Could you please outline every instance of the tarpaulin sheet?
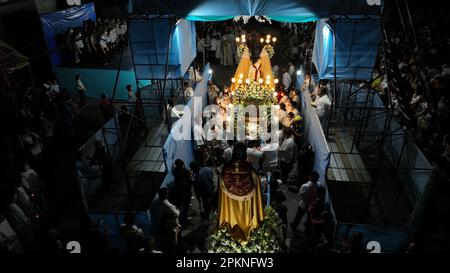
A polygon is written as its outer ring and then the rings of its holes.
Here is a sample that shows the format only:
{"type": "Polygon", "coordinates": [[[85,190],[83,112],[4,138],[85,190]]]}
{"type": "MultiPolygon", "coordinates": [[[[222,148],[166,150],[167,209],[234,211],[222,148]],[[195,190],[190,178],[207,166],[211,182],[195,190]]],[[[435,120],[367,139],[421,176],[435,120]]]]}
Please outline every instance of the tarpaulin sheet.
{"type": "Polygon", "coordinates": [[[71,8],[43,15],[40,18],[44,35],[49,53],[50,59],[53,66],[61,65],[61,59],[57,43],[55,38],[58,34],[62,34],[66,32],[69,28],[78,27],[82,27],[84,21],[89,20],[96,21],[96,15],[95,10],[94,3],[89,3],[84,5],[71,8]]]}

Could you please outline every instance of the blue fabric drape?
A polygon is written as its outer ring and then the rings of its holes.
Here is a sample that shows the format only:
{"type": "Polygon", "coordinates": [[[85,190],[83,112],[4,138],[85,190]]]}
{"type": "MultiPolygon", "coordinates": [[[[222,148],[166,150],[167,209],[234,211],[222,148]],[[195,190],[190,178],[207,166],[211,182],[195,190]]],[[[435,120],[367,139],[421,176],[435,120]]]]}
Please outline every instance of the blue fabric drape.
{"type": "Polygon", "coordinates": [[[180,78],[185,74],[196,55],[196,36],[195,23],[181,18],[172,28],[172,40],[169,46],[170,22],[169,17],[152,20],[132,20],[129,25],[129,31],[130,47],[132,51],[136,77],[140,79],[164,78],[167,47],[170,46],[169,63],[168,78],[180,78]]]}
{"type": "Polygon", "coordinates": [[[349,15],[380,14],[381,6],[373,5],[368,5],[366,1],[362,0],[229,0],[225,1],[221,0],[193,0],[189,1],[169,0],[162,1],[154,0],[129,0],[133,2],[133,11],[142,12],[148,9],[158,10],[160,14],[168,14],[181,16],[189,20],[206,21],[216,21],[230,19],[239,15],[248,15],[253,16],[257,15],[266,16],[276,21],[289,22],[304,22],[313,21],[333,15],[349,15]]]}
{"type": "Polygon", "coordinates": [[[313,62],[315,65],[320,79],[334,79],[334,70],[333,41],[336,40],[336,75],[338,79],[369,80],[371,77],[376,59],[381,36],[380,20],[354,20],[350,21],[338,20],[332,27],[335,27],[336,36],[335,38],[331,28],[326,23],[324,18],[317,23],[316,28],[315,41],[313,53],[313,62]]]}
{"type": "Polygon", "coordinates": [[[40,18],[41,23],[51,62],[53,67],[61,64],[61,58],[55,38],[58,34],[62,34],[66,32],[69,28],[74,27],[82,27],[84,21],[89,20],[96,21],[96,15],[95,10],[94,3],[89,3],[84,5],[75,7],[60,11],[43,15],[40,18]]]}
{"type": "MultiPolygon", "coordinates": [[[[172,127],[171,132],[168,137],[163,147],[163,153],[165,162],[168,169],[168,173],[172,175],[172,170],[173,164],[176,159],[180,159],[184,161],[185,165],[188,166],[194,159],[194,153],[193,140],[175,140],[173,135],[178,133],[179,126],[181,125],[181,120],[178,120],[172,127]]],[[[205,107],[207,103],[207,84],[209,77],[209,73],[208,71],[210,67],[209,64],[205,66],[204,71],[202,77],[202,81],[197,84],[194,91],[194,97],[189,100],[186,105],[190,110],[193,115],[199,113],[201,109],[194,109],[194,98],[200,98],[201,102],[201,108],[205,107]]],[[[182,128],[185,129],[191,130],[191,126],[190,128],[182,128]]]]}

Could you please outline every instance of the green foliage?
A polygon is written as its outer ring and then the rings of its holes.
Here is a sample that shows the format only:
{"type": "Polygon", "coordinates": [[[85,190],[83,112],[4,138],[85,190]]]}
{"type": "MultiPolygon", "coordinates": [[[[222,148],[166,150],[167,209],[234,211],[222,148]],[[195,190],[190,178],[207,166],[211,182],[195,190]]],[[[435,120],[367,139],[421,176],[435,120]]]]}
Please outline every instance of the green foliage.
{"type": "Polygon", "coordinates": [[[207,239],[206,248],[209,253],[278,253],[282,251],[283,238],[282,231],[282,223],[275,210],[268,206],[265,210],[265,217],[261,225],[256,229],[251,232],[249,241],[245,244],[243,244],[232,238],[229,227],[217,227],[217,214],[212,214],[211,218],[210,235],[207,239]]]}

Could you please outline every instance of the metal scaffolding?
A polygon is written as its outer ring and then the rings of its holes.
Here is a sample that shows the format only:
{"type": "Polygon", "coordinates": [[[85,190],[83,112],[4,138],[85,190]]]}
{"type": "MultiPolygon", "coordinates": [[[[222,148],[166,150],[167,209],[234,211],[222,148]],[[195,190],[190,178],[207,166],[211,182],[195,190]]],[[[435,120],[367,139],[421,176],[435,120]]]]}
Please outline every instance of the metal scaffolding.
{"type": "Polygon", "coordinates": [[[167,113],[167,99],[171,98],[180,103],[184,101],[182,89],[183,78],[179,77],[174,78],[170,72],[178,67],[169,64],[170,48],[172,41],[174,28],[178,18],[170,16],[130,15],[127,19],[128,30],[126,40],[121,47],[119,63],[117,67],[114,88],[110,100],[115,113],[113,117],[101,130],[106,150],[112,162],[112,172],[115,179],[122,185],[117,185],[114,192],[104,193],[100,196],[85,196],[85,205],[88,210],[102,211],[106,212],[130,210],[138,211],[147,210],[153,198],[148,194],[156,192],[165,176],[167,167],[163,157],[163,146],[168,134],[171,123],[170,113],[167,113]],[[136,78],[137,93],[142,95],[134,101],[125,101],[116,98],[122,63],[125,53],[130,50],[136,78]],[[152,37],[147,37],[147,42],[137,42],[130,34],[130,29],[135,22],[169,22],[169,32],[167,36],[167,46],[162,53],[157,47],[156,39],[162,39],[156,35],[161,34],[154,31],[147,32],[152,37]],[[160,57],[155,57],[156,63],[142,64],[133,53],[135,45],[153,52],[160,57]],[[144,65],[149,71],[158,69],[164,71],[162,76],[156,77],[151,73],[144,74],[136,72],[138,68],[142,69],[144,65]],[[164,54],[164,62],[159,61],[164,54]]]}
{"type": "MultiPolygon", "coordinates": [[[[382,40],[378,55],[383,62],[388,83],[388,87],[382,95],[383,104],[378,91],[371,88],[374,78],[369,81],[343,80],[338,79],[336,73],[336,43],[333,44],[334,72],[334,79],[319,84],[328,83],[331,88],[329,94],[332,99],[331,111],[325,131],[330,151],[330,164],[327,169],[327,185],[330,192],[333,205],[338,221],[346,223],[365,224],[398,228],[412,232],[415,230],[431,183],[427,183],[423,193],[419,195],[411,190],[411,184],[414,176],[423,176],[432,179],[433,168],[419,168],[410,162],[414,162],[415,152],[417,148],[408,134],[396,121],[396,115],[392,97],[391,86],[393,69],[388,61],[387,55],[391,47],[382,22],[382,40]],[[392,153],[392,142],[400,147],[400,153],[392,153]]],[[[332,25],[338,20],[351,20],[345,17],[329,18],[332,25]]],[[[336,35],[334,26],[332,35],[336,35]]],[[[363,18],[369,20],[373,18],[363,18]]]]}

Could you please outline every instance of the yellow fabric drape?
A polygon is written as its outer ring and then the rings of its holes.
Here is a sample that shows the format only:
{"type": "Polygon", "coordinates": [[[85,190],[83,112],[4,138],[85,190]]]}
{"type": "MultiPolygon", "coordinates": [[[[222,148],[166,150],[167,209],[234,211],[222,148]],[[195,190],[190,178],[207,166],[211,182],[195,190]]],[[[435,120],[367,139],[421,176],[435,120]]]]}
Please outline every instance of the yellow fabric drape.
{"type": "Polygon", "coordinates": [[[236,80],[236,82],[231,84],[230,90],[233,91],[237,88],[239,84],[238,85],[239,76],[240,74],[244,74],[242,80],[244,85],[245,84],[245,80],[248,78],[248,74],[251,66],[250,56],[248,48],[245,48],[244,52],[241,57],[240,60],[239,64],[235,73],[234,77],[236,80]]]}
{"type": "Polygon", "coordinates": [[[256,183],[254,191],[246,196],[242,197],[235,197],[226,190],[224,183],[223,176],[220,177],[219,193],[218,222],[219,226],[229,224],[232,229],[240,229],[242,232],[235,233],[236,237],[242,242],[248,242],[251,231],[259,226],[264,218],[264,212],[259,175],[254,172],[252,172],[253,181],[256,183]]]}
{"type": "Polygon", "coordinates": [[[261,69],[261,74],[264,81],[265,82],[267,78],[266,78],[268,74],[270,77],[270,88],[275,88],[274,80],[273,75],[270,58],[269,57],[267,51],[263,48],[260,55],[261,69]]]}
{"type": "MultiPolygon", "coordinates": [[[[246,80],[249,76],[249,71],[253,64],[251,63],[250,56],[248,48],[245,48],[244,52],[241,57],[240,61],[234,76],[236,82],[231,84],[230,90],[233,91],[238,87],[239,74],[243,74],[242,80],[244,85],[246,80]]],[[[270,77],[270,88],[274,89],[275,87],[270,58],[269,57],[267,52],[264,47],[261,52],[259,61],[261,65],[260,68],[261,77],[265,83],[268,74],[270,77]]],[[[255,79],[249,79],[252,81],[255,79]]]]}

